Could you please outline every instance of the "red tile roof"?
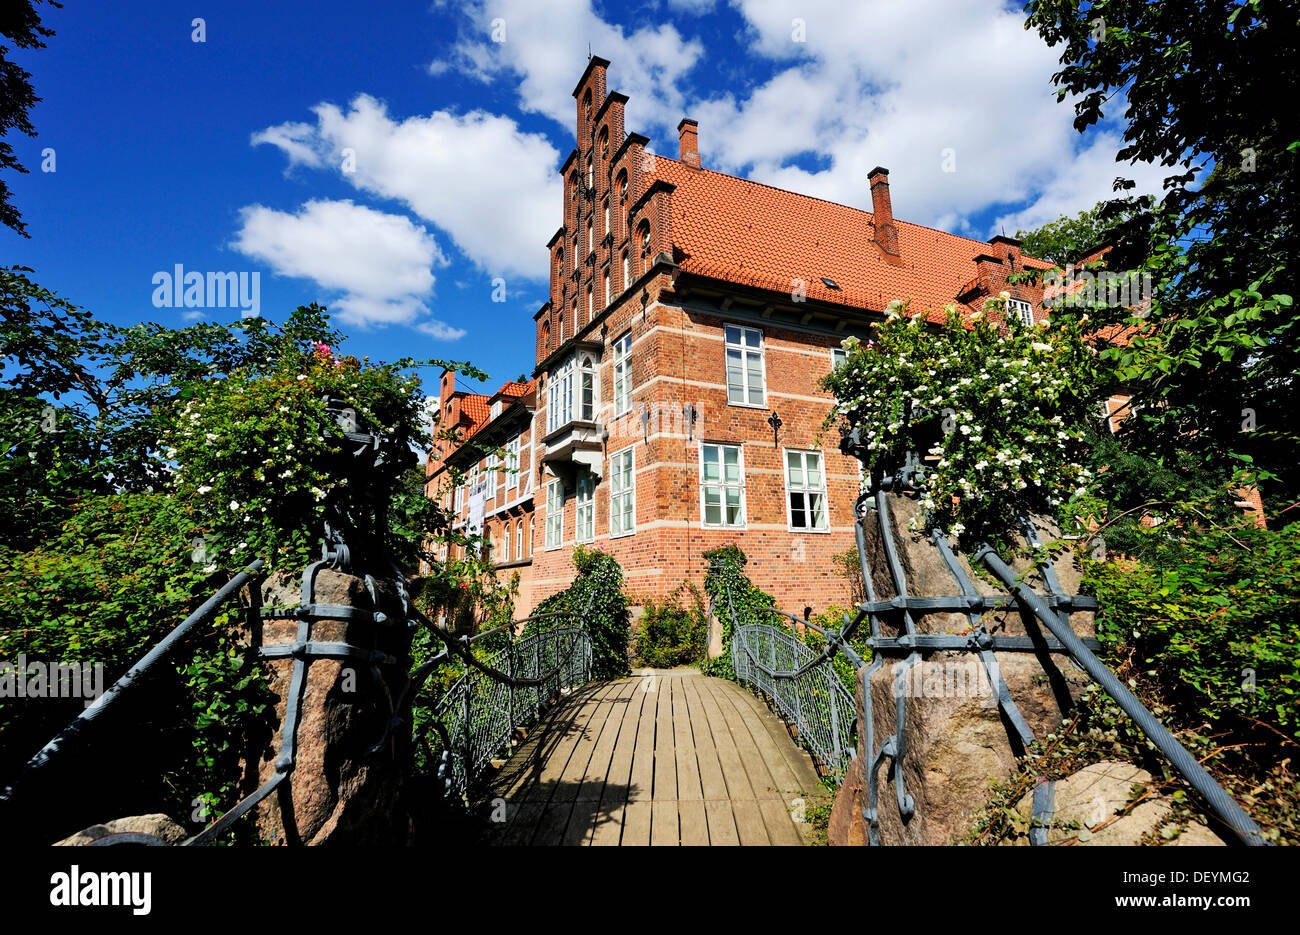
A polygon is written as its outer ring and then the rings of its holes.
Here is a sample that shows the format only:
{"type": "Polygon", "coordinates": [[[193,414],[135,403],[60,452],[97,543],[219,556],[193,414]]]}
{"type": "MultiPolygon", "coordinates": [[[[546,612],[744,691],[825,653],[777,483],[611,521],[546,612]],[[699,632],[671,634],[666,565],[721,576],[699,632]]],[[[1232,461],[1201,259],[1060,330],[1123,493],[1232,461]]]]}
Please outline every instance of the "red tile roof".
{"type": "Polygon", "coordinates": [[[466,440],[475,435],[491,421],[491,401],[498,397],[504,397],[512,401],[529,395],[536,389],[536,379],[523,383],[508,381],[491,396],[480,394],[464,394],[461,407],[462,421],[468,420],[469,424],[462,435],[466,440]]]}
{"type": "MultiPolygon", "coordinates": [[[[990,244],[896,219],[901,264],[890,263],[875,242],[873,213],[713,171],[689,167],[663,156],[656,160],[654,176],[677,186],[673,196],[672,239],[684,255],[678,258],[683,271],[788,293],[795,278],[805,280],[807,298],[880,311],[891,301],[912,298],[912,310],[928,309],[932,320],[942,321],[944,304],[952,303],[972,277],[975,256],[990,253],[990,244]],[[830,289],[820,278],[831,278],[841,289],[830,289]]],[[[1025,256],[1026,267],[1048,269],[1052,265],[1025,256]]]]}

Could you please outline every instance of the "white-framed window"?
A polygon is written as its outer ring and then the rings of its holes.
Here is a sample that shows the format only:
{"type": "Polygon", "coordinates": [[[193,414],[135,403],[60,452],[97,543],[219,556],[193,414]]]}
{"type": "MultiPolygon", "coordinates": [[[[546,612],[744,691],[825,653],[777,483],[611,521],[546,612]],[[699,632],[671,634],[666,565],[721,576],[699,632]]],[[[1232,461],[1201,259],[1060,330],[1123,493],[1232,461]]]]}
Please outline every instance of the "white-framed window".
{"type": "Polygon", "coordinates": [[[530,516],[528,526],[527,551],[527,556],[531,557],[535,531],[535,517],[530,516]]]}
{"type": "Polygon", "coordinates": [[[837,347],[832,349],[832,371],[846,363],[847,359],[847,352],[842,348],[837,347]]]}
{"type": "Polygon", "coordinates": [[[758,329],[729,324],[724,327],[725,338],[726,372],[729,404],[765,406],[763,335],[758,329]]]}
{"type": "Polygon", "coordinates": [[[545,533],[545,549],[550,550],[559,548],[562,544],[563,509],[564,501],[563,482],[558,479],[547,484],[547,509],[545,533]]]}
{"type": "Polygon", "coordinates": [[[548,381],[547,432],[552,432],[575,420],[594,421],[596,409],[596,378],[594,361],[589,356],[570,358],[557,370],[552,373],[548,381]]]}
{"type": "Polygon", "coordinates": [[[515,560],[522,560],[524,557],[524,527],[522,518],[516,521],[516,531],[515,560]]]}
{"type": "Polygon", "coordinates": [[[594,492],[595,482],[594,477],[590,471],[584,471],[577,477],[575,497],[575,540],[581,542],[590,542],[594,540],[594,492]]]}
{"type": "Polygon", "coordinates": [[[490,418],[493,419],[499,417],[502,411],[503,405],[502,401],[497,400],[491,404],[490,413],[490,418]]]}
{"type": "Polygon", "coordinates": [[[793,531],[828,531],[829,527],[823,453],[816,451],[802,451],[786,449],[785,454],[785,465],[788,527],[793,531]]]}
{"type": "Polygon", "coordinates": [[[454,497],[453,512],[458,516],[464,505],[466,483],[456,484],[454,491],[454,497]]]}
{"type": "Polygon", "coordinates": [[[702,521],[704,526],[719,527],[743,527],[745,523],[745,510],[743,452],[741,446],[700,443],[700,476],[702,521]]]}
{"type": "Polygon", "coordinates": [[[1018,299],[1010,298],[1006,300],[1006,306],[1008,313],[1017,317],[1024,325],[1032,327],[1034,323],[1033,307],[1030,302],[1018,299]]]}
{"type": "Polygon", "coordinates": [[[508,563],[511,559],[511,524],[507,521],[503,528],[503,546],[501,552],[501,560],[508,563]]]}
{"type": "Polygon", "coordinates": [[[610,460],[610,536],[614,537],[634,534],[636,530],[635,513],[635,466],[634,445],[613,454],[610,460]]]}
{"type": "Polygon", "coordinates": [[[614,412],[615,418],[631,410],[632,389],[631,332],[629,331],[618,338],[613,344],[613,372],[614,412]]]}
{"type": "Polygon", "coordinates": [[[510,440],[507,447],[506,466],[506,476],[505,485],[507,490],[516,489],[519,485],[519,470],[521,438],[517,436],[510,440]]]}
{"type": "Polygon", "coordinates": [[[521,468],[519,484],[520,493],[525,494],[533,490],[533,478],[531,464],[529,467],[521,468]]]}

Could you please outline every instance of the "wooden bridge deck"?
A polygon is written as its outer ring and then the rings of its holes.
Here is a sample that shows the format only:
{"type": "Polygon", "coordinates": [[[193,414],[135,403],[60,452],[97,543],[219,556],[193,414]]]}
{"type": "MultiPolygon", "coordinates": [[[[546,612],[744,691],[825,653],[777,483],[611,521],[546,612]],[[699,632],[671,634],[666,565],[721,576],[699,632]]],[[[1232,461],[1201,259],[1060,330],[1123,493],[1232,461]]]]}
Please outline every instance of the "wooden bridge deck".
{"type": "Polygon", "coordinates": [[[483,814],[497,811],[491,834],[493,843],[512,845],[792,845],[804,844],[807,823],[794,820],[826,795],[808,756],[796,746],[779,720],[755,697],[735,683],[703,676],[695,669],[676,669],[584,686],[549,713],[492,779],[482,801],[483,814]]]}

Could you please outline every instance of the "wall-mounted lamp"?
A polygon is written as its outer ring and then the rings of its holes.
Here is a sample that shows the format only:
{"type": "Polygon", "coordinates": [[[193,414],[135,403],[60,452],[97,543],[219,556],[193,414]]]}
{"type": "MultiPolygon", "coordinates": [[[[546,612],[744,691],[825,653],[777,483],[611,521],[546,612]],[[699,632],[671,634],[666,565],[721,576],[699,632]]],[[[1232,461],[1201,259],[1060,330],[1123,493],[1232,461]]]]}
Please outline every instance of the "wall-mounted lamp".
{"type": "Polygon", "coordinates": [[[779,447],[779,430],[782,426],[783,422],[776,410],[773,410],[771,414],[767,420],[768,424],[772,426],[774,438],[774,447],[779,447]]]}

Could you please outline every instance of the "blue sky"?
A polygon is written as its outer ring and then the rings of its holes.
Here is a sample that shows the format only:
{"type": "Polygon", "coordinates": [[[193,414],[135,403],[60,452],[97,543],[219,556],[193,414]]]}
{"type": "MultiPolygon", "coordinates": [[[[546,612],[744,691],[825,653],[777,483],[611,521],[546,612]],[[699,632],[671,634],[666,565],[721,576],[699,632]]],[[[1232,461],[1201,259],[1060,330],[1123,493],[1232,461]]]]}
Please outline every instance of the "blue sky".
{"type": "Polygon", "coordinates": [[[353,353],[383,360],[409,356],[474,360],[498,383],[533,369],[533,314],[546,297],[546,242],[562,220],[558,164],[573,146],[573,88],[591,50],[611,60],[610,87],[630,94],[626,126],[650,136],[654,150],[676,156],[676,122],[684,115],[698,119],[703,165],[847,204],[868,207],[867,169],[889,166],[895,216],[983,239],[1084,209],[1108,194],[1115,175],[1134,177],[1140,190],[1159,191],[1157,170],[1115,165],[1118,129],[1107,122],[1080,137],[1071,127],[1071,107],[1056,102],[1049,82],[1058,56],[1024,28],[1019,6],[980,0],[844,4],[831,0],[673,0],[620,4],[573,0],[470,0],[466,2],[205,2],[182,8],[172,2],[68,3],[42,15],[56,33],[44,50],[14,53],[43,99],[31,115],[39,137],[9,136],[31,175],[8,177],[32,239],[0,230],[0,263],[33,267],[37,281],[109,320],[182,326],[196,317],[233,318],[231,309],[155,307],[155,273],[173,270],[259,272],[261,315],[273,320],[314,299],[331,307],[353,353]],[[54,172],[40,171],[45,150],[53,149],[54,172]],[[203,42],[195,42],[194,17],[202,17],[203,42]]]}

